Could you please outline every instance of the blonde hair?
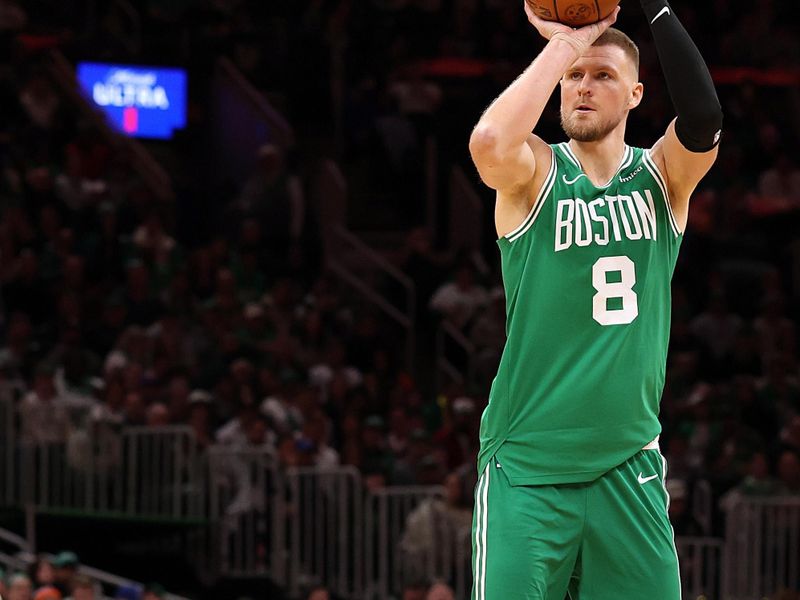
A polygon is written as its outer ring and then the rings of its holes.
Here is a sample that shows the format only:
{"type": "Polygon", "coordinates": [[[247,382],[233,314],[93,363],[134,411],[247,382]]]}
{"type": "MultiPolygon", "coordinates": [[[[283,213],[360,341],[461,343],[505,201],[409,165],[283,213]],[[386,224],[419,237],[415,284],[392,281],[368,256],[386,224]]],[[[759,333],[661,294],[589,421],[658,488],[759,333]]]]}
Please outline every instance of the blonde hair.
{"type": "Polygon", "coordinates": [[[635,43],[627,34],[613,27],[607,29],[593,44],[593,46],[606,46],[613,45],[621,48],[632,62],[635,68],[635,71],[638,77],[640,64],[640,54],[638,46],[635,43]]]}

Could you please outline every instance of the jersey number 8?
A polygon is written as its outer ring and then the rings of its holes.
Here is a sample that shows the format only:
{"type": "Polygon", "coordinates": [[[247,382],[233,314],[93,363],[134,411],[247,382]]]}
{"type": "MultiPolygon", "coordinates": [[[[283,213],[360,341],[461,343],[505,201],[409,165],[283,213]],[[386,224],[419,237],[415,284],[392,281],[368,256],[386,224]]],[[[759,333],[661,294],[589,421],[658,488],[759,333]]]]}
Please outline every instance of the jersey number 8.
{"type": "Polygon", "coordinates": [[[632,290],[636,282],[635,264],[628,256],[616,256],[600,258],[594,265],[592,271],[593,286],[597,292],[593,298],[593,319],[602,326],[623,325],[632,323],[638,315],[638,295],[632,290]],[[609,273],[618,273],[619,281],[609,282],[609,273]],[[609,308],[609,300],[615,301],[616,308],[609,308]]]}

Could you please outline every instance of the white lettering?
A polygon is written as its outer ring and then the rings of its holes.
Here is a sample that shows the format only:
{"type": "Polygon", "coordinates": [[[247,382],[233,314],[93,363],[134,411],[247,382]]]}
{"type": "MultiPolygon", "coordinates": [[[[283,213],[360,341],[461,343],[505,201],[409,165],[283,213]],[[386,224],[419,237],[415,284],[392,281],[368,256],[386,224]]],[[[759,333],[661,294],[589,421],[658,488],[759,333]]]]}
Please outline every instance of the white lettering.
{"type": "Polygon", "coordinates": [[[611,222],[613,227],[614,238],[617,242],[622,240],[620,231],[619,222],[616,210],[616,203],[618,199],[616,196],[606,196],[606,201],[608,205],[609,209],[609,213],[611,218],[611,222]]]}
{"type": "Polygon", "coordinates": [[[580,247],[587,247],[593,244],[600,246],[608,246],[613,240],[619,242],[624,240],[637,241],[644,239],[656,241],[657,224],[654,198],[651,190],[634,191],[630,196],[622,195],[597,198],[588,203],[580,198],[570,198],[559,200],[556,205],[555,242],[555,251],[559,252],[570,248],[574,245],[580,247]]]}
{"type": "Polygon", "coordinates": [[[153,89],[153,104],[159,108],[164,110],[168,109],[170,105],[166,92],[164,88],[160,86],[155,86],[153,89]]]}
{"type": "Polygon", "coordinates": [[[157,80],[157,75],[152,72],[138,73],[128,70],[120,69],[112,72],[107,81],[107,85],[123,85],[128,84],[137,86],[152,87],[157,80]]]}
{"type": "Polygon", "coordinates": [[[575,214],[575,205],[573,199],[558,200],[556,215],[555,251],[558,252],[570,248],[572,244],[573,226],[572,222],[575,214]],[[564,209],[566,209],[566,215],[564,215],[564,209]]]}
{"type": "Polygon", "coordinates": [[[598,198],[590,203],[588,206],[593,221],[601,224],[602,228],[602,233],[595,234],[595,243],[604,246],[609,244],[609,224],[607,218],[598,214],[597,209],[602,207],[606,204],[603,198],[598,198]]]}
{"type": "Polygon", "coordinates": [[[653,196],[650,190],[643,190],[647,199],[647,204],[639,191],[633,191],[632,196],[641,220],[644,233],[646,239],[657,240],[656,216],[653,196]]]}
{"type": "Polygon", "coordinates": [[[579,198],[575,198],[575,243],[580,247],[585,247],[590,245],[592,241],[592,235],[593,231],[592,224],[586,202],[579,198]]]}
{"type": "Polygon", "coordinates": [[[96,104],[100,106],[133,107],[151,109],[155,108],[163,110],[167,110],[171,105],[166,90],[161,86],[154,85],[156,78],[154,74],[141,76],[128,72],[122,77],[119,71],[104,83],[99,81],[93,85],[92,96],[96,104]]]}
{"type": "Polygon", "coordinates": [[[629,240],[638,240],[642,238],[642,229],[639,220],[638,215],[635,210],[631,197],[620,195],[618,205],[621,219],[626,236],[629,240]],[[627,211],[625,208],[627,205],[627,211]]]}

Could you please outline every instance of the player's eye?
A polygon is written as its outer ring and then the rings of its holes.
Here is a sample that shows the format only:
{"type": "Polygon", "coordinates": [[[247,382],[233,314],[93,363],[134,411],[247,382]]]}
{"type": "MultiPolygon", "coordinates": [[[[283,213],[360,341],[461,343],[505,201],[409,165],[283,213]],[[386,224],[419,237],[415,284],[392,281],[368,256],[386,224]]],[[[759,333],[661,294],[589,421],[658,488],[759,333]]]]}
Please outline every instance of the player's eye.
{"type": "Polygon", "coordinates": [[[601,72],[598,74],[598,78],[603,80],[612,78],[609,72],[601,72]]]}
{"type": "Polygon", "coordinates": [[[582,73],[575,71],[574,71],[569,74],[569,79],[570,79],[574,81],[581,79],[583,77],[582,73]]]}

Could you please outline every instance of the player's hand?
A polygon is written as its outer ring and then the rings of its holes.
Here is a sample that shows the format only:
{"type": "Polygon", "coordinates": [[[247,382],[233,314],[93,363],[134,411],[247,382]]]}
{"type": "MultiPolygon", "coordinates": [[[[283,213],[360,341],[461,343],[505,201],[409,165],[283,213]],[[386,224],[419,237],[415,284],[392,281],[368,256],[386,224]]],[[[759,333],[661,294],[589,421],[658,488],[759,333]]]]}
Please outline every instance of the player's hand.
{"type": "Polygon", "coordinates": [[[560,39],[570,44],[580,56],[611,26],[615,23],[620,10],[619,6],[607,17],[599,22],[576,29],[558,22],[544,20],[535,14],[526,0],[523,0],[525,12],[529,21],[546,40],[560,39]]]}

